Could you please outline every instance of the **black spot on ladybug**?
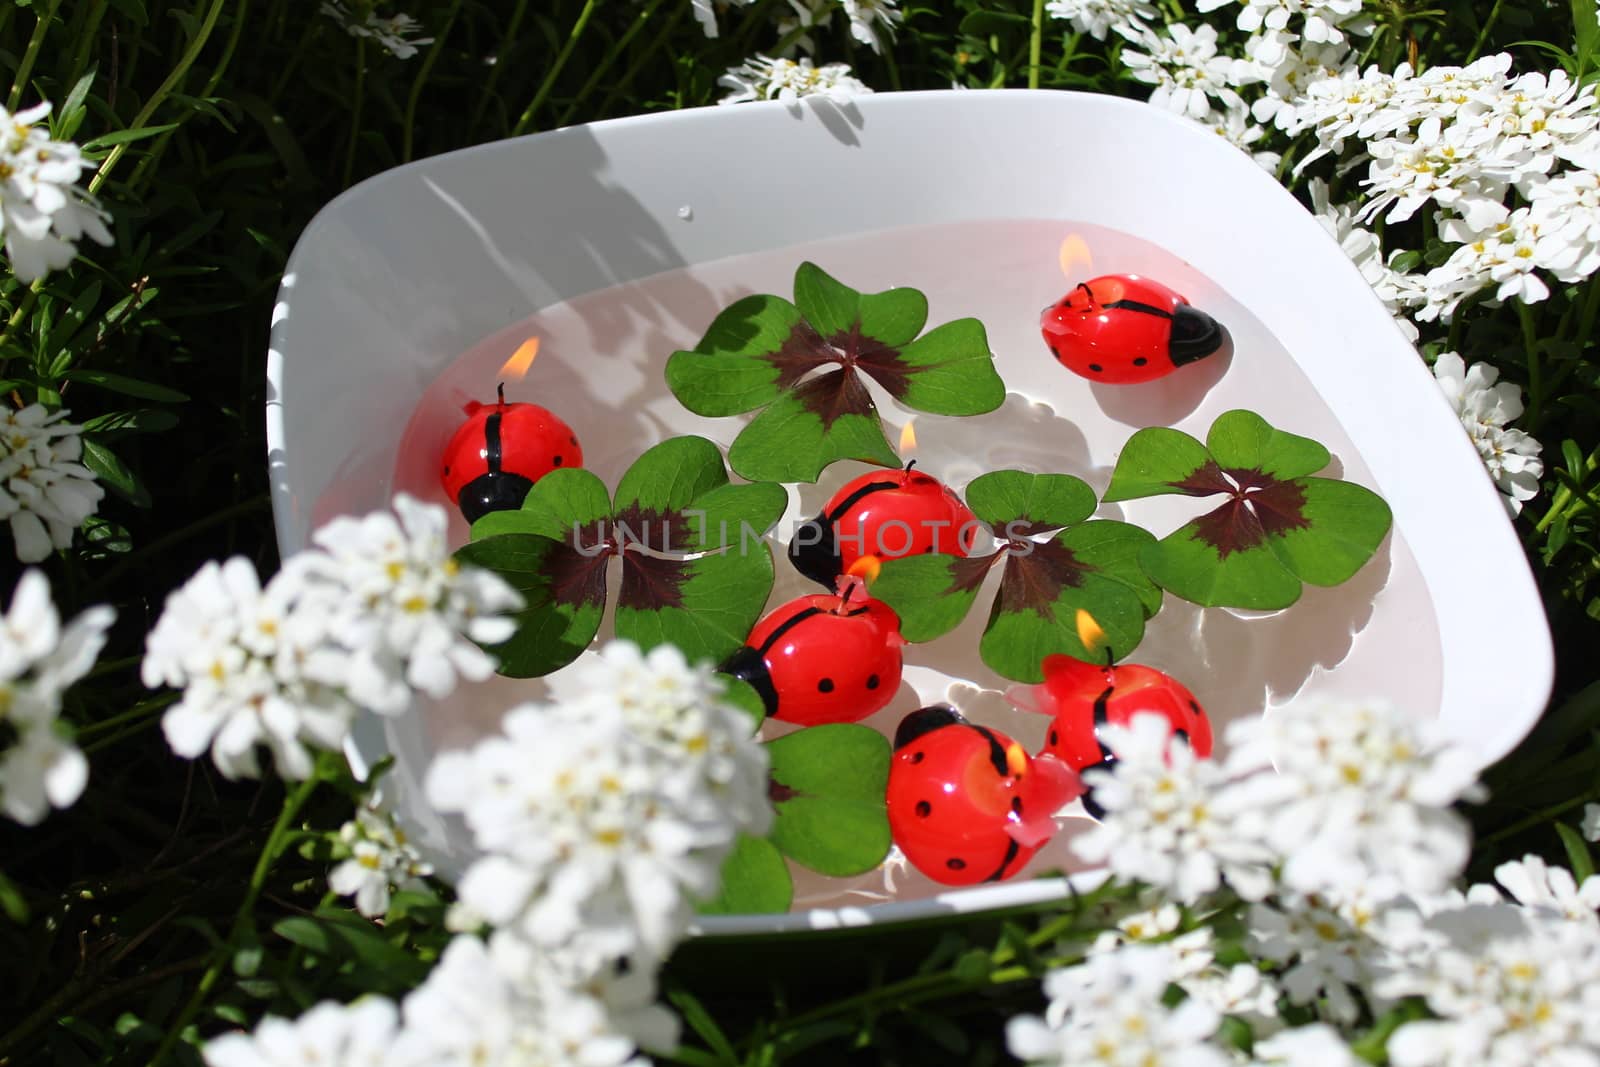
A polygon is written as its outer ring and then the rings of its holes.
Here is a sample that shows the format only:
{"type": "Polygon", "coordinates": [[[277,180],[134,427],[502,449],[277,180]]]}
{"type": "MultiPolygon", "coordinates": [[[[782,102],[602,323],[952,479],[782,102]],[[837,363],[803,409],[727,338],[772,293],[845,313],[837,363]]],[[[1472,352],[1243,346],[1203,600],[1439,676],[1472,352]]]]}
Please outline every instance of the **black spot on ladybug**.
{"type": "Polygon", "coordinates": [[[553,458],[553,466],[560,468],[563,464],[563,456],[558,455],[553,458]]]}
{"type": "Polygon", "coordinates": [[[931,545],[925,550],[925,554],[935,554],[937,551],[937,546],[931,545]]]}
{"type": "Polygon", "coordinates": [[[1088,369],[1093,372],[1098,373],[1102,372],[1103,368],[1098,364],[1089,364],[1088,369]]]}
{"type": "Polygon", "coordinates": [[[926,755],[922,752],[919,751],[911,754],[909,762],[913,764],[920,764],[924,759],[926,755]]]}
{"type": "Polygon", "coordinates": [[[1021,813],[1023,809],[1023,803],[1020,797],[1013,797],[1010,804],[1011,810],[1016,813],[1021,813]]]}
{"type": "Polygon", "coordinates": [[[577,446],[578,444],[577,438],[573,435],[569,435],[569,441],[573,446],[577,446]]]}
{"type": "Polygon", "coordinates": [[[866,688],[869,690],[876,690],[880,684],[880,680],[878,674],[871,674],[866,681],[866,688]]]}
{"type": "Polygon", "coordinates": [[[1146,357],[1137,357],[1132,361],[1134,366],[1139,366],[1141,367],[1147,365],[1148,361],[1146,357]]]}
{"type": "Polygon", "coordinates": [[[824,693],[828,693],[833,691],[835,687],[833,680],[829,678],[822,678],[818,684],[818,690],[824,693]]]}
{"type": "Polygon", "coordinates": [[[967,865],[965,861],[959,858],[950,858],[946,864],[947,868],[954,870],[961,870],[965,869],[967,865]]]}
{"type": "Polygon", "coordinates": [[[1201,707],[1196,700],[1191,699],[1189,702],[1191,708],[1194,713],[1198,715],[1203,714],[1201,707]]]}
{"type": "Polygon", "coordinates": [[[928,817],[931,813],[931,804],[926,801],[919,801],[915,806],[915,812],[918,817],[928,817]]]}
{"type": "Polygon", "coordinates": [[[1053,746],[1059,743],[1059,737],[1058,733],[1054,728],[1049,732],[1048,743],[1053,746]]]}

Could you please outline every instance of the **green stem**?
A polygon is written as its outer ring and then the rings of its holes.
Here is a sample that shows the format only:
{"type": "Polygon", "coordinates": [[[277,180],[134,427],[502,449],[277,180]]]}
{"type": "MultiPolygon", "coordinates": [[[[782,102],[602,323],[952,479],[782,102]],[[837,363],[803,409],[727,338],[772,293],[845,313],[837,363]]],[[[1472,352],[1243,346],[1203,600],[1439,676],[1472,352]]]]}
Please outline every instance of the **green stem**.
{"type": "Polygon", "coordinates": [[[1464,65],[1472,63],[1481,53],[1491,31],[1499,17],[1504,0],[1495,0],[1472,47],[1464,61],[1464,65]]]}
{"type": "Polygon", "coordinates": [[[49,26],[60,6],[61,0],[50,0],[48,7],[38,16],[35,27],[19,65],[8,99],[7,110],[16,112],[49,26]]]}
{"type": "Polygon", "coordinates": [[[1033,89],[1039,88],[1040,80],[1040,68],[1042,53],[1044,10],[1044,0],[1034,0],[1031,22],[1032,26],[1029,48],[1028,88],[1033,89]]]}
{"type": "MultiPolygon", "coordinates": [[[[228,0],[213,0],[203,21],[174,68],[151,95],[128,128],[137,129],[145,127],[155,112],[186,75],[207,42],[225,5],[228,0]]],[[[125,142],[115,146],[102,162],[88,186],[88,192],[93,196],[104,184],[117,164],[130,145],[125,142]]]]}
{"type": "Polygon", "coordinates": [[[511,136],[518,136],[524,133],[532,122],[534,116],[553,88],[556,80],[572,53],[581,35],[597,6],[597,0],[586,0],[563,47],[542,81],[534,97],[511,131],[511,136]]]}
{"type": "Polygon", "coordinates": [[[1504,839],[1522,831],[1547,822],[1554,821],[1556,817],[1582,805],[1600,798],[1600,789],[1592,789],[1584,793],[1539,810],[1519,821],[1478,839],[1477,845],[1480,846],[1504,839]]]}
{"type": "Polygon", "coordinates": [[[1543,396],[1541,363],[1538,352],[1538,339],[1533,310],[1525,301],[1517,300],[1518,317],[1521,323],[1524,344],[1527,352],[1528,386],[1527,423],[1529,432],[1535,432],[1540,423],[1543,396]]]}
{"type": "MultiPolygon", "coordinates": [[[[179,693],[164,693],[158,696],[149,698],[118,714],[106,719],[87,724],[77,730],[77,738],[81,742],[90,737],[98,737],[108,731],[132,722],[147,720],[179,699],[179,693]]],[[[86,751],[94,751],[106,746],[98,739],[94,746],[86,746],[86,751]]],[[[124,734],[118,733],[115,737],[120,737],[124,734]]]]}
{"type": "Polygon", "coordinates": [[[688,4],[677,5],[660,33],[655,36],[636,60],[626,69],[609,90],[591,117],[596,118],[604,116],[615,99],[626,90],[637,73],[670,38],[677,24],[690,9],[688,4]]]}
{"type": "Polygon", "coordinates": [[[475,130],[481,121],[493,94],[493,89],[507,63],[508,56],[514,47],[518,32],[527,10],[528,0],[517,0],[501,39],[502,46],[485,79],[468,125],[468,130],[475,130]]]}
{"type": "Polygon", "coordinates": [[[357,37],[356,42],[356,68],[351,109],[351,124],[342,176],[341,189],[350,187],[355,162],[357,142],[360,131],[364,99],[366,58],[365,53],[365,38],[357,37]]]}
{"type": "Polygon", "coordinates": [[[305,27],[287,62],[280,73],[267,98],[268,104],[275,110],[278,101],[296,72],[310,41],[322,28],[321,18],[309,18],[305,20],[305,27]]]}
{"type": "Polygon", "coordinates": [[[558,120],[557,126],[568,125],[577,112],[582,102],[600,81],[639,31],[643,29],[664,0],[650,0],[615,44],[608,49],[604,57],[596,66],[573,100],[558,120]]]}
{"type": "Polygon", "coordinates": [[[71,74],[66,83],[69,87],[77,84],[88,64],[89,54],[99,28],[108,7],[108,0],[94,0],[80,32],[78,45],[71,70],[71,74]]]}
{"type": "MultiPolygon", "coordinates": [[[[210,97],[218,87],[237,50],[248,15],[249,0],[240,0],[240,5],[222,56],[200,92],[202,98],[210,97]]],[[[129,186],[137,192],[142,191],[145,181],[151,176],[177,130],[173,129],[161,134],[151,149],[139,162],[129,180],[129,186]]],[[[136,303],[129,303],[129,311],[136,309],[136,303]]]]}
{"type": "MultiPolygon", "coordinates": [[[[1544,533],[1574,501],[1575,495],[1570,487],[1564,484],[1557,489],[1552,499],[1550,507],[1535,525],[1535,531],[1544,533]]],[[[1574,478],[1581,481],[1587,475],[1594,472],[1600,465],[1600,447],[1586,457],[1579,471],[1570,472],[1574,478]]]]}
{"type": "Polygon", "coordinates": [[[454,0],[442,28],[436,34],[434,42],[425,57],[409,92],[404,115],[402,154],[402,162],[409,162],[413,157],[416,112],[423,89],[462,7],[463,0],[454,0]]]}
{"type": "Polygon", "coordinates": [[[184,1031],[197,1013],[236,951],[236,943],[243,931],[253,923],[255,906],[272,866],[284,844],[288,828],[320,780],[324,761],[319,759],[311,775],[286,795],[283,806],[259,855],[244,896],[237,910],[227,939],[212,952],[211,961],[192,995],[167,1031],[151,1062],[152,1067],[156,1067],[168,1059],[184,1031]]]}

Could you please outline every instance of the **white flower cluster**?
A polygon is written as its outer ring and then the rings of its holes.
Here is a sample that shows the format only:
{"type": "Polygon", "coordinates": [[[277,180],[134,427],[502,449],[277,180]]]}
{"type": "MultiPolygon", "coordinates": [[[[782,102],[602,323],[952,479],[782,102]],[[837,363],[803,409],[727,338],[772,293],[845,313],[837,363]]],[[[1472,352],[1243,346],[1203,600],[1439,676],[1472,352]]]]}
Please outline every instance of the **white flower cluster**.
{"type": "Polygon", "coordinates": [[[433,43],[433,38],[421,38],[413,36],[421,29],[418,21],[409,15],[400,14],[384,17],[377,14],[371,0],[355,0],[354,4],[330,0],[323,0],[320,11],[339,22],[349,35],[372,40],[397,59],[409,59],[416,54],[419,46],[433,43]]]}
{"type": "MultiPolygon", "coordinates": [[[[775,22],[775,28],[780,37],[780,46],[774,50],[777,55],[788,57],[796,49],[808,54],[815,51],[815,42],[806,31],[814,27],[825,26],[834,11],[843,11],[851,38],[877,52],[881,52],[884,38],[891,39],[905,15],[897,8],[897,0],[788,0],[788,9],[775,22]]],[[[718,13],[735,5],[748,6],[753,0],[691,0],[692,10],[707,38],[718,38],[718,13]]],[[[764,60],[765,56],[758,56],[745,66],[764,60]]]]}
{"type": "Polygon", "coordinates": [[[532,1067],[643,1067],[648,1062],[636,1052],[639,1045],[669,1049],[676,1041],[675,1021],[654,1003],[654,978],[628,975],[589,976],[578,982],[556,960],[508,955],[472,936],[460,935],[449,944],[427,979],[398,1006],[384,997],[366,997],[348,1006],[324,1001],[294,1020],[268,1016],[251,1033],[237,1032],[215,1038],[204,1047],[203,1056],[209,1067],[462,1067],[517,1064],[532,1067]]]}
{"type": "Polygon", "coordinates": [[[62,628],[47,579],[40,571],[27,570],[16,585],[8,611],[0,619],[0,813],[26,825],[38,824],[53,807],[64,808],[75,802],[86,784],[89,766],[82,752],[61,734],[58,722],[64,692],[93,666],[115,615],[109,606],[90,607],[62,628]]]}
{"type": "Polygon", "coordinates": [[[1477,450],[1511,514],[1519,514],[1524,502],[1536,495],[1543,468],[1540,443],[1525,432],[1507,426],[1523,412],[1520,390],[1512,383],[1498,382],[1498,369],[1480,361],[1469,368],[1457,353],[1445,352],[1437,357],[1432,372],[1477,450]]]}
{"type": "Polygon", "coordinates": [[[77,527],[94,514],[105,491],[81,462],[82,444],[78,426],[65,423],[66,411],[49,412],[37,403],[16,411],[0,404],[0,518],[8,521],[17,558],[26,563],[42,561],[54,550],[69,547],[77,527]]]}
{"type": "Polygon", "coordinates": [[[343,896],[354,896],[357,910],[364,916],[375,918],[387,913],[393,889],[403,887],[432,873],[432,867],[423,861],[391,814],[369,805],[358,809],[356,819],[345,823],[340,829],[339,838],[350,855],[329,873],[329,885],[333,892],[343,896]]]}
{"type": "Polygon", "coordinates": [[[1461,872],[1471,843],[1467,823],[1448,806],[1476,791],[1471,755],[1458,747],[1436,743],[1432,728],[1382,705],[1302,701],[1267,716],[1237,721],[1227,730],[1231,753],[1225,763],[1197,759],[1181,741],[1170,741],[1165,723],[1156,716],[1137,716],[1129,727],[1107,729],[1106,743],[1119,757],[1111,770],[1095,769],[1085,775],[1106,815],[1098,826],[1075,840],[1072,847],[1087,860],[1107,863],[1115,874],[1163,888],[1180,902],[1192,902],[1226,882],[1245,899],[1260,900],[1279,883],[1290,892],[1308,893],[1357,887],[1384,873],[1397,878],[1404,890],[1438,892],[1461,872]]]}
{"type": "Polygon", "coordinates": [[[463,922],[486,921],[542,950],[563,950],[579,943],[607,958],[663,959],[686,927],[693,901],[716,893],[721,865],[740,831],[762,834],[771,824],[765,749],[755,740],[749,716],[721,702],[721,683],[709,667],[688,665],[678,650],[664,645],[643,656],[633,644],[613,641],[602,654],[572,671],[551,705],[523,705],[506,714],[501,733],[468,750],[440,755],[428,772],[427,791],[437,808],[463,814],[478,847],[488,854],[469,868],[457,885],[463,922]]]}
{"type": "Polygon", "coordinates": [[[148,636],[141,675],[146,685],[182,687],[184,697],[166,713],[162,725],[173,751],[193,759],[209,748],[218,768],[228,777],[260,774],[257,746],[266,745],[283,777],[304,778],[314,765],[307,745],[337,750],[359,708],[395,715],[409,707],[415,689],[437,698],[452,692],[458,677],[481,681],[493,672],[493,659],[471,642],[496,643],[510,637],[515,625],[505,614],[521,605],[518,594],[492,572],[458,567],[446,552],[444,511],[401,494],[394,499],[394,511],[334,520],[314,534],[315,546],[291,558],[263,589],[250,562],[241,557],[207,565],[168,598],[162,615],[148,636]]]}
{"type": "Polygon", "coordinates": [[[805,97],[819,97],[838,103],[873,91],[852,76],[848,64],[834,63],[815,68],[809,58],[798,59],[774,58],[758,54],[737,67],[731,68],[717,82],[730,90],[717,103],[727,105],[759,100],[779,100],[792,104],[805,97]]]}
{"type": "Polygon", "coordinates": [[[76,253],[76,243],[87,236],[103,246],[112,244],[112,236],[105,224],[107,215],[87,192],[76,187],[86,164],[78,147],[74,143],[55,141],[38,123],[49,114],[52,104],[45,102],[13,114],[0,107],[0,199],[0,225],[13,272],[22,282],[33,282],[51,271],[68,267],[76,253]]]}

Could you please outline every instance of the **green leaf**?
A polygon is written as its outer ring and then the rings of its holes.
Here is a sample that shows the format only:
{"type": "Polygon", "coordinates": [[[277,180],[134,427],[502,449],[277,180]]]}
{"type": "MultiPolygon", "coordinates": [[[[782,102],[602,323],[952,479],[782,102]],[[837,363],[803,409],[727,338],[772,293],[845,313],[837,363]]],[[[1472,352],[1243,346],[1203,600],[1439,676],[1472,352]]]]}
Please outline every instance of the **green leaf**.
{"type": "Polygon", "coordinates": [[[1390,528],[1393,514],[1380,496],[1360,485],[1324,478],[1302,478],[1288,484],[1300,487],[1303,496],[1299,511],[1307,526],[1269,533],[1266,545],[1287,570],[1306,583],[1332,587],[1349,579],[1370,559],[1390,528]]]}
{"type": "Polygon", "coordinates": [[[702,495],[729,482],[719,448],[707,439],[695,436],[680,436],[663,441],[644,452],[622,476],[615,493],[615,514],[619,521],[631,518],[659,520],[680,512],[702,495]]]}
{"type": "Polygon", "coordinates": [[[699,904],[697,910],[703,914],[766,914],[787,912],[792,902],[793,885],[787,866],[776,846],[769,840],[741,834],[722,868],[720,891],[716,897],[699,904]]]}
{"type": "Polygon", "coordinates": [[[614,622],[617,636],[634,641],[646,650],[661,644],[675,644],[689,661],[708,660],[718,664],[744,643],[759,616],[773,582],[773,561],[765,541],[748,553],[735,550],[688,560],[658,558],[633,551],[623,553],[623,575],[614,622]]]}
{"type": "Polygon", "coordinates": [[[688,521],[680,542],[672,545],[673,550],[688,552],[729,550],[736,551],[752,551],[772,529],[788,505],[788,493],[782,485],[770,482],[722,485],[696,498],[691,506],[683,508],[681,513],[688,521]]]}
{"type": "Polygon", "coordinates": [[[1220,415],[1214,422],[1208,434],[1207,445],[1212,459],[1223,468],[1255,470],[1278,479],[1294,479],[1315,473],[1328,465],[1330,457],[1326,448],[1314,440],[1275,429],[1256,413],[1245,410],[1233,410],[1220,415]]]}
{"type": "Polygon", "coordinates": [[[966,502],[977,517],[1000,529],[1013,522],[1021,522],[1037,531],[1068,526],[1081,522],[1095,511],[1096,499],[1093,490],[1079,478],[1058,474],[1034,474],[1013,470],[1002,470],[982,475],[969,484],[965,494],[966,502]]]}
{"type": "Polygon", "coordinates": [[[1600,19],[1594,4],[1589,4],[1582,0],[1571,0],[1570,9],[1573,17],[1575,46],[1574,55],[1577,69],[1574,73],[1575,81],[1583,82],[1591,67],[1595,65],[1600,53],[1600,19]]]}
{"type": "Polygon", "coordinates": [[[873,729],[855,724],[826,724],[800,730],[768,743],[777,820],[769,838],[780,852],[799,863],[826,875],[847,876],[867,872],[882,862],[891,842],[884,799],[891,751],[888,740],[873,729]]]}
{"type": "Polygon", "coordinates": [[[163,432],[175,428],[180,420],[174,412],[163,409],[140,409],[140,410],[109,413],[86,420],[82,425],[84,430],[108,437],[130,432],[147,433],[163,432]]]}
{"type": "Polygon", "coordinates": [[[1563,845],[1575,880],[1580,886],[1589,877],[1594,874],[1595,868],[1593,858],[1588,843],[1576,829],[1565,823],[1555,821],[1554,825],[1563,845]]]}
{"type": "MultiPolygon", "coordinates": [[[[1109,575],[1088,562],[1073,539],[1075,532],[1069,530],[1038,546],[1032,556],[1011,556],[979,648],[984,662],[1001,675],[1022,682],[1042,682],[1042,660],[1049,654],[1063,653],[1087,660],[1103,659],[1109,647],[1115,657],[1127,656],[1142,640],[1146,615],[1144,602],[1125,574],[1109,575]],[[1089,612],[1105,636],[1093,649],[1085,646],[1078,632],[1078,610],[1089,612]]],[[[1102,532],[1097,530],[1086,536],[1087,543],[1095,545],[1102,532]]]]}
{"type": "Polygon", "coordinates": [[[484,567],[499,574],[524,597],[525,607],[514,616],[518,629],[509,641],[487,649],[500,659],[500,673],[513,677],[537,677],[572,662],[593,640],[603,617],[606,594],[606,555],[585,556],[563,541],[531,534],[506,534],[475,541],[457,550],[456,557],[461,563],[484,567]]]}
{"type": "Polygon", "coordinates": [[[367,920],[341,917],[336,920],[320,912],[317,917],[292,917],[281,920],[272,927],[275,934],[320,956],[334,960],[351,960],[363,965],[371,971],[386,975],[393,983],[411,987],[425,976],[428,966],[410,951],[385,939],[380,930],[367,920]]]}
{"type": "Polygon", "coordinates": [[[1202,443],[1186,433],[1166,427],[1153,427],[1140,430],[1129,438],[1118,457],[1109,486],[1102,499],[1107,503],[1164,494],[1183,493],[1190,495],[1206,495],[1183,486],[1211,463],[1210,455],[1202,443]]]}
{"type": "Polygon", "coordinates": [[[884,561],[879,574],[870,585],[871,595],[889,605],[899,615],[901,635],[909,642],[929,641],[956,628],[968,614],[994,558],[992,554],[984,557],[965,558],[948,555],[919,555],[884,561]]]}
{"type": "MultiPolygon", "coordinates": [[[[901,403],[918,410],[945,415],[974,415],[996,410],[1005,400],[1005,385],[995,369],[983,325],[978,319],[964,318],[939,326],[901,349],[899,355],[899,379],[873,374],[901,403]]],[[[871,365],[863,364],[868,373],[874,372],[871,365]]]]}
{"type": "Polygon", "coordinates": [[[151,138],[178,127],[179,123],[169,123],[121,130],[113,132],[84,143],[81,147],[85,151],[94,151],[122,144],[127,144],[151,138]]]}
{"type": "MultiPolygon", "coordinates": [[[[789,482],[814,482],[825,467],[840,459],[853,459],[889,467],[899,466],[899,457],[886,438],[875,407],[867,401],[870,414],[844,414],[828,426],[794,394],[785,394],[756,416],[734,442],[729,451],[729,464],[743,477],[752,481],[789,482]]],[[[866,391],[857,380],[853,385],[865,397],[866,391]]]]}
{"type": "Polygon", "coordinates": [[[559,468],[548,473],[537,481],[526,497],[520,510],[496,511],[488,513],[473,524],[471,534],[474,541],[510,534],[530,534],[573,544],[574,530],[608,519],[611,513],[611,502],[603,482],[589,470],[578,468],[559,468]]]}
{"type": "Polygon", "coordinates": [[[805,262],[797,269],[794,283],[795,301],[801,313],[821,337],[842,348],[862,338],[876,342],[878,346],[894,348],[910,342],[927,322],[927,300],[920,291],[910,288],[897,288],[874,294],[862,294],[839,282],[813,263],[805,262]]]}
{"type": "Polygon", "coordinates": [[[741,711],[752,718],[752,731],[759,728],[766,718],[765,704],[760,694],[747,681],[727,675],[720,674],[716,677],[725,685],[721,700],[741,711]]]}
{"type": "Polygon", "coordinates": [[[778,296],[758,295],[743,298],[721,312],[693,351],[676,351],[668,360],[666,371],[668,387],[687,408],[699,415],[720,416],[740,414],[765,404],[780,395],[779,368],[764,357],[781,349],[802,320],[799,308],[778,296]]]}
{"type": "Polygon", "coordinates": [[[1189,523],[1142,551],[1141,560],[1148,575],[1164,589],[1201,606],[1227,606],[1258,610],[1275,610],[1291,606],[1301,595],[1302,583],[1281,564],[1275,554],[1264,546],[1225,554],[1202,537],[1198,519],[1189,523]]]}
{"type": "Polygon", "coordinates": [[[123,375],[93,369],[77,368],[66,372],[64,376],[67,380],[89,384],[137,398],[161,402],[183,402],[190,398],[178,390],[123,375]]]}
{"type": "Polygon", "coordinates": [[[139,508],[149,508],[152,502],[151,496],[138,477],[116,454],[97,440],[85,435],[82,439],[84,465],[96,475],[97,479],[113,491],[139,508]]]}

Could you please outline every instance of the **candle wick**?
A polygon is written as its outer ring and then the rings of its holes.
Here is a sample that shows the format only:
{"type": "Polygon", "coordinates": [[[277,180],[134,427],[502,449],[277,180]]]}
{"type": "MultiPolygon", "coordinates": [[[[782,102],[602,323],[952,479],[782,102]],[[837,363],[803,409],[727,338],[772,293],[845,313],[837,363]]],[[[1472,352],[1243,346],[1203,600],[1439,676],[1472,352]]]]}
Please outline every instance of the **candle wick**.
{"type": "Polygon", "coordinates": [[[504,392],[504,382],[497,383],[497,391],[498,403],[500,407],[504,407],[505,403],[504,392]]]}
{"type": "Polygon", "coordinates": [[[904,467],[905,473],[910,473],[918,461],[918,460],[914,458],[907,461],[904,467]]]}

